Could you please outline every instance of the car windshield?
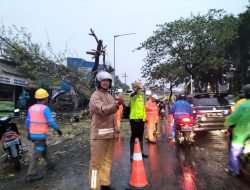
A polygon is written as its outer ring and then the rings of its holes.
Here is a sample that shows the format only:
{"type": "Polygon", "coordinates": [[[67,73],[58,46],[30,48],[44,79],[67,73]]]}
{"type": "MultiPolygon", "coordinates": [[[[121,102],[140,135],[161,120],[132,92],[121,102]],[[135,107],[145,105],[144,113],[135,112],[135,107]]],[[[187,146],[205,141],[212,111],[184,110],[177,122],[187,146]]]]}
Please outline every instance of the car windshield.
{"type": "Polygon", "coordinates": [[[196,106],[215,106],[228,105],[228,101],[223,98],[215,97],[212,97],[208,98],[194,98],[193,101],[193,105],[196,106]]]}

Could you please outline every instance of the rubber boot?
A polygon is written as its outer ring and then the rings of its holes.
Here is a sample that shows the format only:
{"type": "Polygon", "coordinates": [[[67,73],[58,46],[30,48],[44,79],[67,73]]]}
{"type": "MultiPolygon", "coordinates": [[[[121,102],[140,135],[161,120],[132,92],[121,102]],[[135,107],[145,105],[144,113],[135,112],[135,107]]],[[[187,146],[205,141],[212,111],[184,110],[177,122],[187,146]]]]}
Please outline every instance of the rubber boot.
{"type": "Polygon", "coordinates": [[[101,190],[116,190],[116,188],[112,186],[111,185],[107,186],[102,185],[101,188],[101,190]]]}
{"type": "Polygon", "coordinates": [[[143,141],[140,141],[140,146],[142,154],[143,159],[144,158],[148,158],[148,155],[143,152],[143,141]]]}
{"type": "Polygon", "coordinates": [[[134,148],[134,143],[130,142],[130,160],[133,160],[133,156],[134,148]]]}

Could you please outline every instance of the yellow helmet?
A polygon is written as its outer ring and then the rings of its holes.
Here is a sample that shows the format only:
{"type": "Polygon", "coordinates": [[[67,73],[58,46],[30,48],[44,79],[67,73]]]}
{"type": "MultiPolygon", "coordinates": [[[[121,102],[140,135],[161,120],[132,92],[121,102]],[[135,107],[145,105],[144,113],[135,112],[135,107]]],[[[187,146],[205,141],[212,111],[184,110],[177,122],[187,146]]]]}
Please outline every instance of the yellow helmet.
{"type": "Polygon", "coordinates": [[[48,92],[44,89],[42,88],[40,88],[36,90],[35,94],[35,98],[38,99],[43,99],[48,97],[49,96],[48,92]]]}

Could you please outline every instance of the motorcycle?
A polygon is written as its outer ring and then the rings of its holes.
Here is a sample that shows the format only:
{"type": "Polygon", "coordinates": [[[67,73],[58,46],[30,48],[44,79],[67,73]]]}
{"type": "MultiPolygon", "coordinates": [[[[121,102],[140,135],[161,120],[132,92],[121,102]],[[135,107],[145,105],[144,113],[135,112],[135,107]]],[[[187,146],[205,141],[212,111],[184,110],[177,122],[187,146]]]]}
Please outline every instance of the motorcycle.
{"type": "Polygon", "coordinates": [[[10,114],[9,116],[1,117],[0,120],[0,138],[5,154],[5,156],[6,160],[14,163],[14,166],[16,170],[20,170],[21,169],[20,160],[22,157],[23,153],[23,149],[22,147],[20,134],[19,132],[16,124],[11,122],[11,121],[19,111],[19,109],[15,109],[14,112],[14,114],[10,114]]]}
{"type": "Polygon", "coordinates": [[[166,119],[165,118],[165,110],[163,109],[161,109],[159,114],[160,120],[166,119]]]}
{"type": "Polygon", "coordinates": [[[177,119],[176,120],[175,138],[177,144],[181,145],[185,145],[192,144],[193,142],[193,135],[194,137],[193,127],[194,123],[193,122],[193,117],[189,116],[185,116],[177,119]]]}

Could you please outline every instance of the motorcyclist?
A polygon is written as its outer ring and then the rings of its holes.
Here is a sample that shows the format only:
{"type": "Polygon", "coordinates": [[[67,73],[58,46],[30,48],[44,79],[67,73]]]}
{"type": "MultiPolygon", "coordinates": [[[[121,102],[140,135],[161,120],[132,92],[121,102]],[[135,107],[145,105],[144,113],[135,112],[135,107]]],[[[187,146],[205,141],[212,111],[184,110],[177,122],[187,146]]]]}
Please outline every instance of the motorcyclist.
{"type": "Polygon", "coordinates": [[[41,88],[39,88],[35,93],[35,98],[37,99],[37,103],[31,106],[28,110],[28,111],[25,123],[26,123],[26,128],[28,135],[28,139],[33,141],[34,146],[34,150],[32,155],[31,160],[25,181],[28,182],[42,179],[43,177],[42,175],[38,175],[36,172],[37,167],[38,159],[42,157],[46,159],[47,163],[48,164],[49,164],[47,159],[46,150],[46,140],[48,133],[49,128],[47,127],[49,126],[56,130],[61,137],[62,133],[59,128],[57,124],[54,120],[51,113],[50,108],[47,106],[49,94],[48,93],[45,89],[41,88]]]}
{"type": "Polygon", "coordinates": [[[159,109],[158,111],[160,112],[158,113],[161,119],[164,119],[165,117],[166,107],[166,103],[165,105],[164,100],[160,100],[162,101],[159,101],[158,105],[159,109]]]}
{"type": "Polygon", "coordinates": [[[250,119],[249,120],[250,110],[250,84],[246,84],[243,88],[244,93],[247,100],[239,105],[232,114],[227,117],[224,126],[232,128],[233,133],[232,134],[232,139],[230,147],[229,164],[229,168],[225,170],[230,173],[230,174],[234,176],[238,176],[240,174],[240,170],[239,165],[238,156],[243,152],[244,146],[245,141],[250,137],[250,127],[249,123],[250,119]]]}
{"type": "Polygon", "coordinates": [[[192,116],[193,114],[192,106],[185,100],[186,98],[186,96],[182,94],[181,93],[178,97],[178,100],[174,103],[170,109],[170,113],[174,114],[173,115],[174,121],[172,129],[172,142],[175,142],[175,136],[176,124],[176,120],[183,117],[184,116],[192,116]]]}

